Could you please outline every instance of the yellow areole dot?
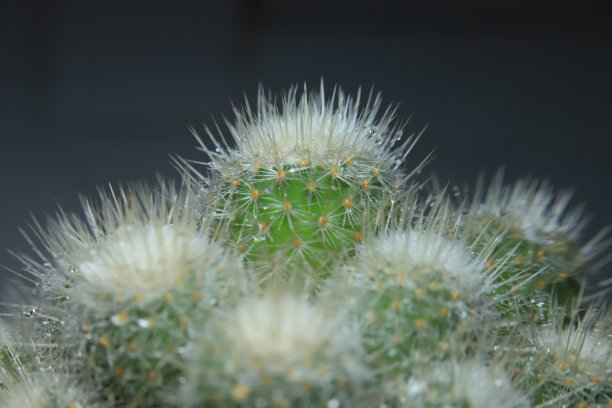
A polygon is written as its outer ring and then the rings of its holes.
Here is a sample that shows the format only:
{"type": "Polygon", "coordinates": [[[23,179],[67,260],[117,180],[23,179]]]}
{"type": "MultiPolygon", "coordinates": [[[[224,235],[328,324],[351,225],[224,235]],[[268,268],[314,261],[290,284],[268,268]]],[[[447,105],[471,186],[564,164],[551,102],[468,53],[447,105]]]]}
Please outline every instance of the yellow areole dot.
{"type": "Polygon", "coordinates": [[[231,188],[235,189],[236,188],[237,188],[239,184],[239,180],[237,179],[233,179],[230,184],[231,188]]]}
{"type": "Polygon", "coordinates": [[[250,391],[249,387],[243,384],[239,384],[234,387],[232,391],[232,395],[236,400],[241,401],[245,400],[249,397],[250,391]]]}
{"type": "Polygon", "coordinates": [[[318,222],[317,222],[320,228],[322,228],[326,226],[328,222],[328,218],[324,215],[322,215],[318,220],[318,222]]]}
{"type": "Polygon", "coordinates": [[[118,326],[122,326],[126,324],[128,321],[128,314],[126,311],[122,311],[111,318],[111,320],[114,324],[118,326]]]}
{"type": "Polygon", "coordinates": [[[361,188],[365,191],[369,190],[369,182],[367,180],[362,183],[361,188]]]}
{"type": "Polygon", "coordinates": [[[425,320],[423,319],[419,319],[415,321],[415,326],[417,330],[423,330],[426,326],[427,325],[425,320]]]}
{"type": "Polygon", "coordinates": [[[160,378],[161,376],[159,372],[154,370],[150,370],[148,374],[148,378],[150,382],[157,382],[160,378]]]}
{"type": "Polygon", "coordinates": [[[350,156],[345,159],[344,163],[348,165],[352,165],[354,162],[353,163],[353,158],[354,157],[350,156]]]}
{"type": "Polygon", "coordinates": [[[391,307],[393,310],[398,311],[401,309],[401,301],[398,299],[396,299],[392,301],[391,307]]]}
{"type": "Polygon", "coordinates": [[[283,211],[288,214],[288,213],[292,211],[293,207],[292,203],[288,201],[284,201],[286,202],[283,205],[283,211]]]}
{"type": "Polygon", "coordinates": [[[360,243],[362,240],[362,236],[361,232],[356,232],[353,237],[355,242],[360,243]]]}
{"type": "Polygon", "coordinates": [[[257,189],[252,189],[250,193],[251,198],[254,200],[258,200],[260,197],[260,191],[257,189]]]}
{"type": "Polygon", "coordinates": [[[311,181],[313,180],[309,181],[308,181],[306,185],[307,190],[311,193],[314,193],[316,190],[317,189],[315,181],[311,181]]]}
{"type": "Polygon", "coordinates": [[[140,346],[138,342],[136,341],[132,341],[128,343],[128,347],[131,351],[136,352],[137,352],[140,350],[140,346]]]}
{"type": "Polygon", "coordinates": [[[380,321],[380,316],[378,314],[374,313],[370,316],[370,322],[373,324],[378,324],[380,321]]]}
{"type": "Polygon", "coordinates": [[[280,182],[285,181],[286,179],[286,172],[283,170],[279,170],[276,175],[276,180],[280,182]]]}
{"type": "Polygon", "coordinates": [[[104,335],[99,339],[99,343],[105,348],[108,348],[110,345],[111,344],[111,340],[109,336],[108,335],[104,335]]]}
{"type": "Polygon", "coordinates": [[[353,205],[353,200],[350,198],[345,198],[343,201],[343,205],[345,209],[348,209],[352,207],[353,205]]]}
{"type": "Polygon", "coordinates": [[[290,408],[290,402],[286,399],[282,398],[275,401],[275,408],[290,408]]]}
{"type": "Polygon", "coordinates": [[[267,232],[269,228],[269,224],[267,221],[263,220],[259,222],[258,221],[259,232],[261,233],[265,233],[267,232]]]}
{"type": "MultiPolygon", "coordinates": [[[[272,378],[270,375],[264,374],[260,376],[260,383],[265,386],[270,385],[272,382],[272,378]]],[[[260,365],[258,363],[254,362],[251,362],[254,364],[252,364],[255,369],[258,369],[260,365]]]]}
{"type": "Polygon", "coordinates": [[[335,166],[333,166],[330,171],[330,174],[332,178],[337,178],[340,172],[339,168],[335,166]]]}

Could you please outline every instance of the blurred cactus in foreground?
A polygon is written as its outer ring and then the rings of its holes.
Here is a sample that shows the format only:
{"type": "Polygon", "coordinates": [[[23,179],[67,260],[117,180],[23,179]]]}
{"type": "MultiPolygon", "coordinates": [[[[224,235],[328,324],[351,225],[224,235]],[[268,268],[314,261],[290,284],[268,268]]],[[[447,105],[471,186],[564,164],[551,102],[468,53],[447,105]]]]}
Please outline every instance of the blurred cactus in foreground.
{"type": "Polygon", "coordinates": [[[605,230],[589,240],[582,237],[586,221],[580,209],[569,209],[570,193],[555,193],[546,182],[528,179],[506,186],[500,172],[488,186],[480,179],[475,193],[459,203],[435,183],[417,180],[423,164],[406,160],[419,135],[404,136],[391,108],[382,111],[379,96],[351,98],[336,88],[327,100],[322,85],[319,93],[292,88],[278,101],[261,91],[255,109],[246,104],[227,125],[229,136],[208,130],[209,138],[196,137],[208,161],[175,160],[183,178],[180,185],[161,181],[154,186],[132,185],[101,191],[98,200],[83,199],[83,217],[61,212],[44,226],[35,221],[26,237],[33,251],[20,255],[22,271],[24,300],[2,303],[9,312],[0,324],[0,406],[29,408],[140,407],[579,407],[612,406],[612,316],[605,304],[606,282],[588,287],[587,276],[604,265],[608,246],[605,230]]]}

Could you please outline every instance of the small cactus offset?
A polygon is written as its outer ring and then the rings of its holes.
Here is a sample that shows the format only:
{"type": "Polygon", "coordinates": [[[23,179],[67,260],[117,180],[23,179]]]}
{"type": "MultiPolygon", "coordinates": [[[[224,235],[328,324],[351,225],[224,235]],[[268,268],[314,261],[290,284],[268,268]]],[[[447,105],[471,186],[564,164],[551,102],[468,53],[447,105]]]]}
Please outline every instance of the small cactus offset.
{"type": "Polygon", "coordinates": [[[194,133],[206,158],[201,160],[176,159],[182,182],[161,181],[152,186],[139,184],[101,190],[98,199],[83,199],[83,216],[61,212],[43,224],[35,220],[26,236],[32,252],[18,255],[23,265],[25,299],[1,303],[7,312],[0,324],[0,407],[47,408],[168,407],[455,407],[459,408],[520,407],[612,407],[612,315],[605,304],[608,281],[587,284],[590,273],[606,266],[607,230],[585,240],[582,209],[570,209],[570,192],[555,193],[547,182],[528,179],[505,185],[501,171],[487,187],[482,179],[462,203],[419,175],[425,162],[407,159],[419,135],[405,136],[392,108],[383,109],[380,96],[349,96],[336,87],[327,97],[322,83],[319,90],[291,88],[278,100],[261,89],[256,104],[235,109],[235,119],[226,121],[228,131],[207,129],[207,140],[194,133]]]}

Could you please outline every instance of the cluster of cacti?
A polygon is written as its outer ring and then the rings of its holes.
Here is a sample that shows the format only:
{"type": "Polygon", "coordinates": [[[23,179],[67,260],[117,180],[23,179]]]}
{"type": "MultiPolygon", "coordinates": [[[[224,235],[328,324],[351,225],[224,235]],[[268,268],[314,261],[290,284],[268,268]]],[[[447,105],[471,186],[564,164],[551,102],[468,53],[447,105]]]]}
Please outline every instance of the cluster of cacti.
{"type": "Polygon", "coordinates": [[[391,109],[379,115],[380,98],[371,96],[364,104],[336,90],[328,100],[320,93],[291,89],[278,103],[261,91],[254,111],[247,104],[228,125],[229,138],[213,132],[200,146],[210,161],[201,169],[193,161],[177,160],[182,183],[161,182],[151,188],[139,184],[101,192],[99,199],[83,201],[84,217],[61,212],[44,227],[35,222],[28,238],[34,253],[20,256],[24,266],[20,277],[34,284],[27,299],[3,305],[13,309],[0,327],[0,406],[21,408],[148,407],[529,407],[587,407],[612,405],[612,317],[605,306],[605,290],[586,297],[586,274],[602,265],[605,231],[584,243],[582,236],[585,222],[580,210],[568,210],[570,193],[554,193],[546,183],[528,179],[504,186],[501,175],[460,202],[434,183],[417,180],[422,166],[405,161],[417,137],[404,137],[391,109]]]}

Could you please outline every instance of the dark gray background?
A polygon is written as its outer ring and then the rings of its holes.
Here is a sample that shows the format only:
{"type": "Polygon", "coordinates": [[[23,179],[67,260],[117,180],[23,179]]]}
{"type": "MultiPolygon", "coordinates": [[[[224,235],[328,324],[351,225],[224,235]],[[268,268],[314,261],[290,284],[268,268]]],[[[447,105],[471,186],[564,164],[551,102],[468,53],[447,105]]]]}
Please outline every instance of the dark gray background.
{"type": "MultiPolygon", "coordinates": [[[[336,83],[353,92],[361,85],[381,90],[387,102],[400,102],[399,116],[414,115],[406,130],[417,131],[430,124],[411,159],[415,162],[437,146],[435,161],[427,168],[445,179],[451,178],[460,184],[473,182],[479,171],[494,172],[499,165],[506,165],[509,180],[528,174],[550,178],[557,187],[575,187],[577,202],[588,201],[594,230],[612,222],[611,164],[610,159],[612,68],[611,31],[599,2],[477,1],[432,0],[367,2],[354,0],[281,1],[221,1],[213,3],[128,2],[36,1],[5,2],[1,13],[2,40],[0,77],[0,248],[27,249],[16,228],[26,225],[30,211],[38,217],[55,212],[58,203],[70,210],[78,208],[77,193],[89,194],[106,183],[176,174],[168,160],[170,153],[201,159],[187,128],[230,113],[230,100],[240,101],[243,91],[252,98],[260,81],[276,92],[295,82],[316,85],[322,76],[328,85],[336,83]]],[[[16,269],[18,263],[6,252],[0,253],[0,263],[16,269]]]]}

